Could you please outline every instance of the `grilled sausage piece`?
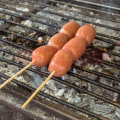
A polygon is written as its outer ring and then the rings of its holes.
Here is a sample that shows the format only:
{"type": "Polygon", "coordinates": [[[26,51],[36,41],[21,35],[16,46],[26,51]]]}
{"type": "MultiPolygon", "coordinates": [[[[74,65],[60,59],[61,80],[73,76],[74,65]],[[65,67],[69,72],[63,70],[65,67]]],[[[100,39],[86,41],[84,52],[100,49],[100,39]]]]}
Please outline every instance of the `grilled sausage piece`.
{"type": "Polygon", "coordinates": [[[77,31],[75,36],[80,37],[81,37],[81,36],[85,38],[87,42],[87,46],[91,44],[95,37],[96,33],[95,29],[92,24],[88,25],[85,25],[79,28],[78,31],[77,31]]]}
{"type": "Polygon", "coordinates": [[[32,52],[32,60],[36,60],[35,61],[34,65],[38,67],[40,67],[45,66],[49,64],[49,62],[55,53],[56,53],[57,49],[54,47],[45,45],[43,46],[42,46],[36,49],[32,52]]]}
{"type": "Polygon", "coordinates": [[[48,43],[49,46],[53,46],[54,47],[58,50],[62,48],[64,45],[69,39],[69,38],[66,34],[60,33],[55,34],[53,37],[52,36],[48,43]]]}
{"type": "Polygon", "coordinates": [[[74,56],[74,60],[75,60],[82,56],[86,49],[86,43],[85,38],[81,37],[77,38],[79,37],[75,37],[73,38],[65,44],[63,48],[61,49],[66,49],[72,52],[74,56]]]}
{"type": "Polygon", "coordinates": [[[70,39],[75,36],[75,34],[79,28],[80,26],[77,22],[73,21],[67,23],[61,28],[60,33],[64,33],[64,34],[68,35],[69,39],[70,39]]]}
{"type": "Polygon", "coordinates": [[[49,71],[52,72],[55,70],[55,74],[52,76],[58,77],[62,76],[67,73],[67,72],[70,68],[73,62],[74,58],[74,57],[71,51],[64,49],[60,49],[53,57],[51,60],[50,64],[49,65],[49,71]]]}

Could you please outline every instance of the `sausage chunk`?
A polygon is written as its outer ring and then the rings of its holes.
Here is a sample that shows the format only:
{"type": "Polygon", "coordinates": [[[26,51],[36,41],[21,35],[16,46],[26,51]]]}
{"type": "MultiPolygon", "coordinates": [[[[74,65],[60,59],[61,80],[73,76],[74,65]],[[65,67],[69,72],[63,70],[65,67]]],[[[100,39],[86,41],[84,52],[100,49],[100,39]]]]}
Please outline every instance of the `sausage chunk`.
{"type": "Polygon", "coordinates": [[[54,47],[45,45],[40,47],[39,47],[32,52],[32,60],[36,60],[35,61],[34,65],[38,67],[40,67],[45,66],[49,64],[49,62],[55,53],[56,53],[57,49],[54,47]]]}
{"type": "Polygon", "coordinates": [[[81,36],[85,38],[87,42],[87,46],[89,46],[92,42],[94,39],[96,35],[96,33],[95,29],[92,24],[88,25],[85,25],[79,28],[78,31],[77,31],[75,36],[80,37],[81,37],[81,36]]]}
{"type": "Polygon", "coordinates": [[[63,48],[61,49],[66,49],[72,52],[74,56],[74,60],[75,60],[82,56],[86,49],[86,42],[84,38],[82,37],[77,38],[79,37],[77,37],[75,37],[73,38],[65,44],[63,48]]]}
{"type": "Polygon", "coordinates": [[[53,46],[54,47],[58,50],[62,48],[64,45],[69,39],[67,35],[62,33],[58,33],[56,34],[52,37],[51,38],[48,43],[49,46],[53,46]]]}
{"type": "Polygon", "coordinates": [[[80,26],[77,22],[73,21],[67,23],[61,28],[60,33],[62,33],[66,34],[69,38],[70,39],[75,36],[75,34],[79,28],[80,26]]]}
{"type": "Polygon", "coordinates": [[[70,69],[74,59],[74,57],[71,51],[63,49],[62,49],[58,51],[53,57],[50,62],[49,67],[49,71],[52,72],[55,70],[55,74],[52,76],[58,77],[62,76],[67,73],[68,70],[70,69]]]}

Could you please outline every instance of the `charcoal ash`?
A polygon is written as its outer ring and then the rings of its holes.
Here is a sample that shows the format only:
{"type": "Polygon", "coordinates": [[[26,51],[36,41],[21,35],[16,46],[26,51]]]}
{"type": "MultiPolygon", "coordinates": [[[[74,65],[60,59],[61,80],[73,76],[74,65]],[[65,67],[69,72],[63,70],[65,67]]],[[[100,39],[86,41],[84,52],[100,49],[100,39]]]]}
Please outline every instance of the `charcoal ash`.
{"type": "Polygon", "coordinates": [[[113,56],[111,56],[107,53],[102,53],[102,59],[105,61],[111,62],[113,58],[113,56]]]}
{"type": "Polygon", "coordinates": [[[115,113],[115,114],[120,120],[120,109],[118,108],[116,108],[115,113]]]}
{"type": "Polygon", "coordinates": [[[29,9],[28,8],[16,6],[16,10],[22,11],[25,12],[29,12],[29,9]]]}
{"type": "Polygon", "coordinates": [[[21,24],[26,25],[24,26],[32,27],[32,21],[28,20],[24,20],[26,21],[22,21],[21,24]]]}
{"type": "Polygon", "coordinates": [[[13,26],[9,27],[10,32],[11,31],[18,32],[25,33],[26,29],[23,28],[19,26],[13,26]]]}

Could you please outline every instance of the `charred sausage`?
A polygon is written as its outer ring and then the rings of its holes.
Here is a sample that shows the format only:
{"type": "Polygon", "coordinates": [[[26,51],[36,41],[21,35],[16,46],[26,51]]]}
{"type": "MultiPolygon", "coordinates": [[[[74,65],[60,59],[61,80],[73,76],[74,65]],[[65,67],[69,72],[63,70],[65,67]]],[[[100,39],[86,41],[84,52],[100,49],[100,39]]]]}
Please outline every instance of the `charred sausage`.
{"type": "Polygon", "coordinates": [[[77,38],[79,37],[75,37],[73,38],[65,44],[63,48],[61,49],[66,49],[72,52],[74,56],[74,60],[75,60],[82,56],[86,49],[86,43],[85,38],[81,37],[77,38]]]}
{"type": "Polygon", "coordinates": [[[39,47],[32,52],[32,60],[36,60],[35,61],[34,65],[38,67],[40,67],[48,65],[49,62],[55,53],[56,53],[57,49],[54,47],[45,45],[40,47],[39,47]]]}
{"type": "Polygon", "coordinates": [[[64,49],[60,49],[54,56],[51,60],[50,64],[49,65],[49,71],[51,72],[55,70],[55,72],[54,76],[57,77],[63,76],[65,73],[66,75],[66,73],[70,68],[73,62],[74,58],[74,56],[72,52],[68,50],[64,49]]]}
{"type": "Polygon", "coordinates": [[[64,33],[64,34],[68,35],[69,39],[70,39],[75,36],[75,34],[79,28],[80,26],[77,22],[73,21],[67,23],[61,28],[60,33],[64,33]]]}
{"type": "Polygon", "coordinates": [[[56,34],[52,37],[51,38],[48,43],[47,45],[55,47],[57,50],[61,49],[64,45],[69,39],[69,37],[65,34],[62,33],[58,33],[56,34]]]}
{"type": "Polygon", "coordinates": [[[92,24],[88,25],[85,25],[79,28],[78,31],[77,31],[75,36],[80,37],[81,37],[82,35],[83,39],[84,37],[87,42],[87,46],[91,44],[95,37],[96,33],[95,29],[92,24]]]}

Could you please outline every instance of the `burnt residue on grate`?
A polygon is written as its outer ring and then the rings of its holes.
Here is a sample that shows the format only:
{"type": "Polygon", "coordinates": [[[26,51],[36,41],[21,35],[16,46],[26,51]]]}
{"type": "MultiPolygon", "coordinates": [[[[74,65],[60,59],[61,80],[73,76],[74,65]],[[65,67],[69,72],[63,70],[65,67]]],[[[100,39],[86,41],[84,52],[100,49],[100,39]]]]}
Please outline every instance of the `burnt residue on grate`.
{"type": "MultiPolygon", "coordinates": [[[[87,48],[85,54],[78,60],[74,63],[71,69],[64,77],[58,78],[53,77],[44,87],[40,93],[37,96],[38,99],[35,101],[39,101],[40,96],[50,102],[53,102],[56,106],[53,113],[56,112],[60,115],[69,118],[74,119],[78,116],[71,117],[70,112],[65,113],[65,111],[57,111],[58,106],[61,105],[65,109],[76,111],[77,115],[83,115],[86,119],[91,120],[95,119],[106,120],[106,119],[119,120],[120,116],[120,106],[119,102],[120,94],[119,90],[120,84],[120,46],[119,42],[120,36],[119,30],[120,31],[119,23],[120,17],[119,12],[119,8],[105,5],[103,8],[102,2],[98,4],[96,2],[80,1],[69,1],[69,4],[67,1],[51,0],[31,1],[25,0],[19,1],[15,0],[11,1],[5,0],[7,1],[1,1],[0,8],[0,76],[2,80],[6,80],[14,74],[31,61],[31,53],[33,49],[39,46],[46,44],[50,37],[60,30],[62,25],[71,20],[75,20],[81,25],[86,24],[93,23],[96,29],[97,33],[96,37],[92,45],[87,48]],[[85,6],[89,5],[89,7],[85,6]]],[[[47,67],[37,68],[33,66],[15,79],[11,84],[16,87],[16,92],[18,88],[20,90],[17,94],[20,92],[25,91],[30,95],[30,92],[35,90],[45,79],[49,74],[47,67]]],[[[21,103],[19,98],[17,103],[21,103]]],[[[32,101],[30,105],[34,105],[32,101]]],[[[29,111],[29,108],[26,109],[29,111]]]]}

